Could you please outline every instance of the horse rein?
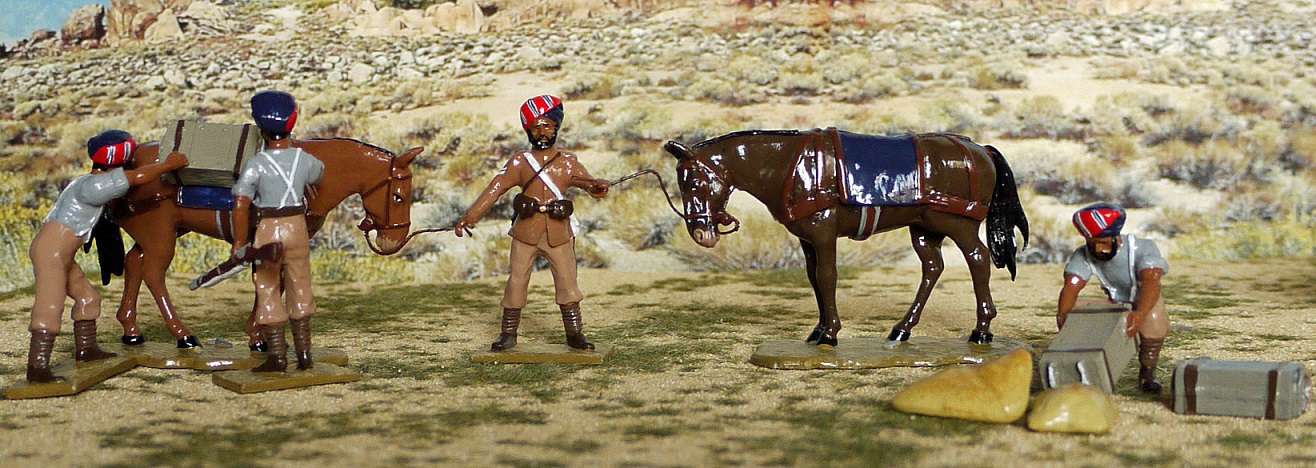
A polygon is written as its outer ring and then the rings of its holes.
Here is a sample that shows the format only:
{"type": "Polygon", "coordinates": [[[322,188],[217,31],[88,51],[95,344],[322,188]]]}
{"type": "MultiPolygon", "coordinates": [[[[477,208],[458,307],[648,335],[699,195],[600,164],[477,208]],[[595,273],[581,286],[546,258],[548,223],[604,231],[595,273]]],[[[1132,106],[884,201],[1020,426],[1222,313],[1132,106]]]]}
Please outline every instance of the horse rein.
{"type": "MultiPolygon", "coordinates": [[[[706,213],[684,214],[675,205],[670,194],[667,190],[665,182],[659,173],[652,169],[645,169],[609,182],[610,186],[617,185],[646,174],[651,174],[658,180],[660,189],[664,195],[666,201],[673,213],[685,221],[700,219],[709,219],[715,226],[717,234],[724,235],[736,232],[740,227],[740,222],[735,217],[724,211],[716,213],[706,213]],[[731,229],[723,231],[718,226],[726,226],[733,225],[731,229]]],[[[731,187],[719,178],[719,183],[731,187]]],[[[718,176],[705,168],[714,178],[718,176]]],[[[589,180],[581,178],[576,178],[580,180],[589,180]]]]}

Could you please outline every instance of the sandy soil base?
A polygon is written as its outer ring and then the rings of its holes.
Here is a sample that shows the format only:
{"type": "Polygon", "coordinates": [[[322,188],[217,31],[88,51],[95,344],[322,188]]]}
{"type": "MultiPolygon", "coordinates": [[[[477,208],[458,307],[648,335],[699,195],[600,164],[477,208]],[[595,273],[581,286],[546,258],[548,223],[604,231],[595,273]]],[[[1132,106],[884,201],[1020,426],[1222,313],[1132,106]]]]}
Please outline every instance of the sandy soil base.
{"type": "MultiPolygon", "coordinates": [[[[1176,415],[1162,398],[1143,396],[1133,388],[1134,374],[1127,371],[1115,394],[1122,415],[1112,434],[1093,436],[1032,433],[1021,423],[993,425],[900,414],[889,407],[893,393],[936,371],[928,368],[825,371],[782,371],[753,366],[747,359],[762,341],[803,337],[818,317],[803,271],[720,274],[678,273],[664,274],[587,270],[581,272],[586,330],[593,341],[614,347],[609,362],[593,366],[479,364],[469,361],[497,335],[499,280],[437,285],[318,285],[319,314],[313,321],[316,345],[345,349],[361,382],[243,395],[213,385],[209,371],[136,368],[71,397],[0,402],[0,459],[7,463],[221,465],[353,465],[361,463],[491,465],[637,465],[650,466],[874,464],[972,465],[1005,463],[1123,465],[1316,463],[1316,415],[1283,421],[1176,415]]],[[[1316,325],[1316,263],[1302,259],[1244,263],[1175,262],[1166,281],[1166,301],[1174,326],[1161,361],[1160,378],[1168,383],[1175,361],[1191,357],[1316,363],[1316,343],[1308,339],[1316,325]]],[[[911,301],[918,273],[913,266],[841,272],[842,338],[883,337],[911,301]]],[[[1024,265],[1016,282],[997,271],[994,287],[999,313],[993,332],[1044,349],[1054,335],[1054,301],[1060,285],[1060,266],[1024,265]]],[[[248,283],[233,280],[213,289],[189,294],[182,276],[171,278],[181,313],[205,343],[217,338],[245,344],[240,327],[251,296],[248,283]]],[[[963,337],[973,325],[972,294],[966,270],[951,264],[915,336],[963,337]]],[[[0,382],[7,386],[21,379],[26,355],[29,296],[21,293],[0,301],[0,382]]],[[[548,274],[536,273],[522,329],[522,343],[564,342],[548,274]]],[[[173,342],[149,308],[142,319],[149,340],[173,342]]],[[[117,341],[118,325],[108,313],[100,319],[101,341],[117,341]]],[[[69,359],[70,337],[57,341],[58,360],[69,359]]],[[[117,303],[117,282],[105,290],[107,306],[117,303]]]]}

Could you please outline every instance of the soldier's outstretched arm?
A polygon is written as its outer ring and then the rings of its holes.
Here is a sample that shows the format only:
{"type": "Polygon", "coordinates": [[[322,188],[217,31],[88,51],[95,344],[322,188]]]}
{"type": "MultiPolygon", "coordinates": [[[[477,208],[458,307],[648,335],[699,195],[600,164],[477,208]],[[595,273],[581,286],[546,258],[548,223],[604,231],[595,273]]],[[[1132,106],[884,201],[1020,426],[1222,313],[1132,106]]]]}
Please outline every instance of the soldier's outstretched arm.
{"type": "Polygon", "coordinates": [[[520,156],[516,156],[506,164],[504,168],[495,176],[477,199],[466,211],[455,226],[454,232],[459,238],[470,231],[475,225],[502,195],[513,187],[520,185],[519,173],[521,169],[520,156]]]}
{"type": "Polygon", "coordinates": [[[167,172],[186,167],[189,163],[188,159],[181,153],[177,152],[173,152],[168,155],[164,161],[144,166],[137,169],[129,170],[125,170],[125,175],[127,178],[130,186],[138,186],[157,179],[167,172]]]}

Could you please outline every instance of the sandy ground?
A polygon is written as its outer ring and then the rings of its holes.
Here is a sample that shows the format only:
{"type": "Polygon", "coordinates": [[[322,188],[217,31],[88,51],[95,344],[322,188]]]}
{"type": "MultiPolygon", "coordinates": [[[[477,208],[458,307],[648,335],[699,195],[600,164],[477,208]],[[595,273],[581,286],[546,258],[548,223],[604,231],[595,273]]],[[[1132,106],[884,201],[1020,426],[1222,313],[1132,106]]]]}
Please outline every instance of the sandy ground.
{"type": "MultiPolygon", "coordinates": [[[[363,379],[356,383],[241,396],[213,385],[207,371],[136,368],[73,397],[0,402],[0,459],[9,464],[348,465],[359,463],[552,466],[574,464],[659,466],[916,464],[949,465],[1011,463],[1189,465],[1303,463],[1316,462],[1316,415],[1285,421],[1176,415],[1163,400],[1137,394],[1128,371],[1114,397],[1122,413],[1114,432],[1104,435],[1038,434],[1021,424],[992,425],[899,414],[889,407],[891,395],[935,369],[906,368],[854,371],[772,371],[746,362],[754,347],[765,341],[802,338],[817,315],[801,271],[737,274],[657,273],[584,270],[586,331],[617,349],[609,363],[592,367],[472,364],[468,360],[496,335],[500,280],[445,284],[320,286],[316,343],[346,350],[363,379]]],[[[1167,384],[1175,362],[1188,357],[1316,363],[1312,284],[1316,267],[1309,259],[1246,263],[1174,262],[1165,291],[1174,326],[1159,369],[1167,384]]],[[[840,306],[845,327],[840,337],[883,336],[908,305],[918,273],[911,265],[844,272],[840,306]]],[[[1024,265],[1015,283],[998,272],[994,286],[1000,313],[992,331],[1044,349],[1054,334],[1053,306],[1061,267],[1024,265]]],[[[206,343],[218,338],[243,344],[240,326],[250,286],[235,280],[197,294],[185,291],[183,276],[170,278],[184,317],[206,343]]],[[[972,295],[966,270],[951,263],[916,335],[962,337],[972,325],[972,295]]],[[[26,355],[28,294],[0,301],[0,379],[6,386],[21,379],[26,355]]],[[[536,273],[522,331],[522,342],[562,342],[548,274],[536,273]]],[[[171,342],[149,305],[142,320],[149,339],[171,342]]],[[[101,317],[101,341],[116,341],[120,330],[112,316],[101,317]]],[[[66,333],[58,340],[59,359],[68,359],[71,338],[66,333]]],[[[105,292],[107,305],[117,303],[115,282],[105,292]]]]}

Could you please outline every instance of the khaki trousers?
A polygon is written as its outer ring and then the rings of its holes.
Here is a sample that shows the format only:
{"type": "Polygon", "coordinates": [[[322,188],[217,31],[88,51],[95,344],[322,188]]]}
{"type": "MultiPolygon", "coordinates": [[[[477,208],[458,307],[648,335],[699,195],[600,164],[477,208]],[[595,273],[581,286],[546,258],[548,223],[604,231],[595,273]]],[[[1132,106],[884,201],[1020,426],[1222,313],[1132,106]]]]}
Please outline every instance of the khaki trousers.
{"type": "Polygon", "coordinates": [[[56,334],[60,329],[65,297],[72,298],[74,302],[71,313],[72,320],[94,320],[99,317],[101,308],[101,296],[88,280],[80,266],[75,261],[76,251],[84,244],[84,240],[62,223],[47,221],[41,227],[29,248],[29,257],[33,266],[35,285],[35,297],[29,330],[35,331],[42,330],[56,334]]]}
{"type": "Polygon", "coordinates": [[[526,304],[530,277],[535,257],[541,254],[547,258],[554,281],[555,291],[555,301],[559,306],[580,301],[584,298],[577,285],[577,270],[574,249],[574,239],[556,247],[549,247],[546,233],[541,235],[538,242],[533,245],[522,242],[513,238],[510,250],[510,272],[501,306],[507,309],[523,309],[526,304]]]}
{"type": "Polygon", "coordinates": [[[256,323],[262,325],[278,325],[291,319],[302,319],[316,313],[312,290],[309,256],[308,233],[304,216],[293,215],[281,217],[259,219],[252,246],[258,248],[271,243],[280,242],[283,246],[283,256],[280,262],[263,262],[255,267],[252,277],[256,292],[256,323]]]}

